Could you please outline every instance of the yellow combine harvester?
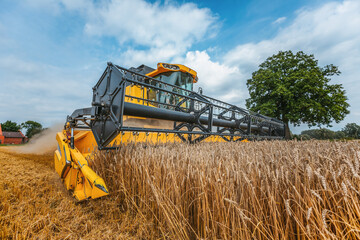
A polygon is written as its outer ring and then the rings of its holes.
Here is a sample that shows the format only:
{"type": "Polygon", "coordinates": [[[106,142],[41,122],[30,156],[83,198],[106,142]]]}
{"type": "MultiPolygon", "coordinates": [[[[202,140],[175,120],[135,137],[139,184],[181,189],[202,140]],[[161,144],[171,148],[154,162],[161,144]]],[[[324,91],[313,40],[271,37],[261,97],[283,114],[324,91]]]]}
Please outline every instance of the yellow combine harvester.
{"type": "Polygon", "coordinates": [[[116,149],[118,145],[133,142],[161,143],[174,142],[186,142],[193,143],[202,141],[215,142],[243,141],[261,139],[282,139],[284,135],[284,125],[281,121],[251,112],[247,110],[204,95],[200,92],[193,92],[193,84],[198,81],[197,74],[194,70],[179,64],[173,64],[159,63],[156,70],[142,64],[137,68],[126,69],[108,62],[107,68],[93,89],[92,107],[75,110],[67,119],[63,132],[57,133],[58,148],[54,155],[56,171],[63,180],[67,189],[72,190],[76,199],[80,201],[88,199],[93,199],[110,194],[103,179],[90,168],[87,158],[94,149],[105,150],[116,149]]]}

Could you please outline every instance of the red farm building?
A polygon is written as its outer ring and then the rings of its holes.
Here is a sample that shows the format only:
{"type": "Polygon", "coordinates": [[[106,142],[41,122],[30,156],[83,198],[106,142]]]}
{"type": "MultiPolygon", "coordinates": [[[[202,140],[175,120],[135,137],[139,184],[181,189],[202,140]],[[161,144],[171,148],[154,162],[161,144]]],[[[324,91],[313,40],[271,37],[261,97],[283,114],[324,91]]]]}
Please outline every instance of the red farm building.
{"type": "Polygon", "coordinates": [[[15,132],[2,131],[1,124],[0,125],[0,144],[21,144],[27,142],[27,137],[23,135],[21,131],[15,132]]]}

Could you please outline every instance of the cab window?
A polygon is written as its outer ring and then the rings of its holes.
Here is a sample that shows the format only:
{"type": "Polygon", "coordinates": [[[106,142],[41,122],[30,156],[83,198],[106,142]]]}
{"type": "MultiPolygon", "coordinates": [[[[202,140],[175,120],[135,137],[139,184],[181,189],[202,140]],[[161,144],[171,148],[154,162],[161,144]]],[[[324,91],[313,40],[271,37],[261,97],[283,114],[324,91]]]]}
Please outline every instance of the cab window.
{"type": "MultiPolygon", "coordinates": [[[[174,85],[184,89],[192,91],[193,89],[193,78],[191,74],[182,72],[178,72],[168,71],[170,72],[165,72],[158,75],[153,78],[155,78],[160,80],[160,81],[174,85]]],[[[166,105],[161,105],[161,103],[163,103],[175,105],[180,101],[182,100],[181,97],[172,95],[173,94],[168,94],[165,92],[160,91],[157,93],[152,89],[150,89],[148,95],[149,99],[151,100],[160,102],[160,107],[166,108],[170,108],[166,105]]],[[[165,89],[170,90],[168,91],[176,92],[180,94],[185,95],[185,91],[180,89],[175,88],[170,86],[165,86],[165,89]]],[[[182,106],[187,108],[188,104],[187,102],[186,106],[182,106]]]]}

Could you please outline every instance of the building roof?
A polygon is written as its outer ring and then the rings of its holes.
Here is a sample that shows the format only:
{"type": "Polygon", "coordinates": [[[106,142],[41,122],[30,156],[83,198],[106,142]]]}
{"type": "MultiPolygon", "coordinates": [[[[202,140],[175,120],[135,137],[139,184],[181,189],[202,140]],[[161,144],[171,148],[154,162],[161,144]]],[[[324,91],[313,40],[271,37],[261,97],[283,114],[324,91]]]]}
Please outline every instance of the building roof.
{"type": "Polygon", "coordinates": [[[24,135],[20,132],[12,132],[4,131],[2,132],[4,137],[7,138],[24,138],[24,135]]]}

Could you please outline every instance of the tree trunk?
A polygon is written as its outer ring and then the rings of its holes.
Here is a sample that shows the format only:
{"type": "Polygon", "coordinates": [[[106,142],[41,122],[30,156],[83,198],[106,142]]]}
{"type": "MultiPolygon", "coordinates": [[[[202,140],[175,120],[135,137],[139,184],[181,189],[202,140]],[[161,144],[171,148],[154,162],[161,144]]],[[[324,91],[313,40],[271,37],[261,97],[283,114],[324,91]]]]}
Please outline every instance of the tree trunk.
{"type": "Polygon", "coordinates": [[[286,140],[290,140],[291,139],[291,135],[289,127],[289,122],[288,121],[284,121],[285,125],[285,138],[286,140]]]}

